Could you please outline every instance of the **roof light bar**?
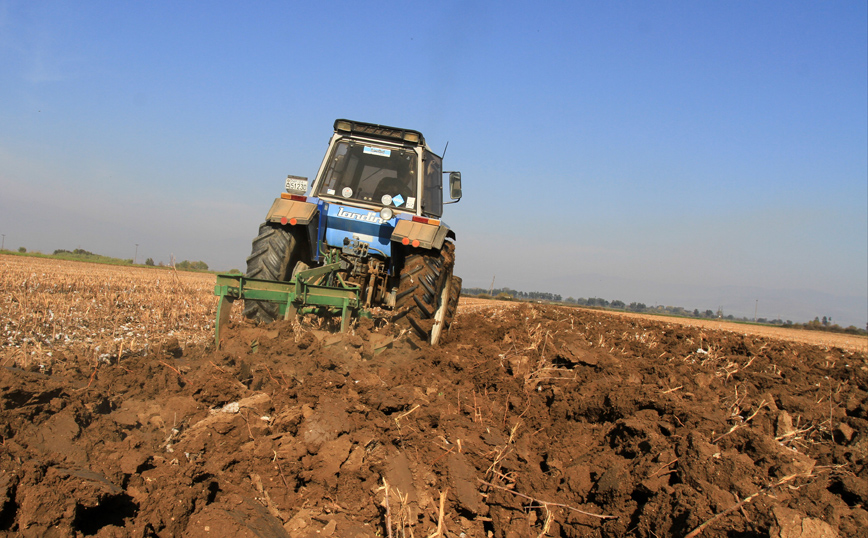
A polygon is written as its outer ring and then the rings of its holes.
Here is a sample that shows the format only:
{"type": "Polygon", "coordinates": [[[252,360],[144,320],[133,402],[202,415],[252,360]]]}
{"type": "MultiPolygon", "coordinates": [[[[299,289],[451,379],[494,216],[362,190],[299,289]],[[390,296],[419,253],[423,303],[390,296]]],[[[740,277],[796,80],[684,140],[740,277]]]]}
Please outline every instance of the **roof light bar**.
{"type": "Polygon", "coordinates": [[[365,123],[342,119],[335,120],[334,129],[337,132],[344,132],[352,134],[364,134],[380,138],[384,138],[419,145],[424,145],[424,139],[421,133],[417,131],[374,124],[365,123]]]}

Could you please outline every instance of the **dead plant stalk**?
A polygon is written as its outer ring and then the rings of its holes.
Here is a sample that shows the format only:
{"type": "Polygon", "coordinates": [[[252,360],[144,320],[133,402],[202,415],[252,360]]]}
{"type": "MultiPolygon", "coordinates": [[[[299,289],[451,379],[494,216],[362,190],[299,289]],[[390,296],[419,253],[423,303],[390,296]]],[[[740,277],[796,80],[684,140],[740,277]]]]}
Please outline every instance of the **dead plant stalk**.
{"type": "Polygon", "coordinates": [[[485,485],[513,494],[546,507],[553,506],[559,507],[594,518],[603,519],[616,519],[618,516],[596,514],[584,511],[580,509],[567,505],[559,503],[544,501],[515,491],[480,479],[477,480],[485,485]]]}

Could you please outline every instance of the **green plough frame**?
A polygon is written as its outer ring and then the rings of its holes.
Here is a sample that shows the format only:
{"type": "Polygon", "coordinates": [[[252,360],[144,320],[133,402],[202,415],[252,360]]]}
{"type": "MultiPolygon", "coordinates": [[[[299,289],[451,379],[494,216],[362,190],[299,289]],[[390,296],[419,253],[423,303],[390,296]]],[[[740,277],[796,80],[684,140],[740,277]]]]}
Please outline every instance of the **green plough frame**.
{"type": "Polygon", "coordinates": [[[232,303],[238,299],[267,301],[278,304],[280,315],[285,319],[291,319],[297,315],[311,313],[323,316],[341,316],[341,332],[347,332],[351,317],[371,315],[362,309],[357,286],[343,281],[338,272],[341,264],[336,262],[311,269],[300,271],[288,282],[266,280],[250,278],[235,274],[218,274],[214,293],[219,297],[215,335],[216,343],[219,349],[221,331],[229,320],[232,303]]]}

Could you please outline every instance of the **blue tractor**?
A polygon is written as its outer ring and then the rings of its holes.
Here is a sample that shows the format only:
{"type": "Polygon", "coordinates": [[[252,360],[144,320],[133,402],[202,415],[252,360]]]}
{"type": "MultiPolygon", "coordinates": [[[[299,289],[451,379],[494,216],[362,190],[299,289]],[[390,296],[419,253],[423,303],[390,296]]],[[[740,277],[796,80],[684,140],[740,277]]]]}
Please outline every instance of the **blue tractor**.
{"type": "Polygon", "coordinates": [[[329,148],[312,184],[304,177],[288,176],[285,191],[272,205],[253,243],[245,276],[219,275],[216,292],[222,298],[218,311],[218,346],[220,326],[228,319],[228,303],[243,298],[245,316],[265,323],[303,313],[340,314],[344,331],[351,316],[360,315],[386,320],[402,326],[417,338],[435,346],[452,322],[461,289],[461,279],[453,274],[455,258],[455,232],[441,221],[443,206],[443,177],[448,174],[450,198],[456,202],[461,198],[461,172],[443,172],[442,157],[432,152],[419,131],[340,119],[335,121],[329,148]]]}

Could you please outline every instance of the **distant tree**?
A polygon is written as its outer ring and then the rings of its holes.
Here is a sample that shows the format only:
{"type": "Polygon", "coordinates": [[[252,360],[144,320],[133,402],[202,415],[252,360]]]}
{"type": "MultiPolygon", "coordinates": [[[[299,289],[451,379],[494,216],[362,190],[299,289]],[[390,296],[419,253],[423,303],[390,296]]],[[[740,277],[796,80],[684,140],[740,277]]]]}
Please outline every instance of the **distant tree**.
{"type": "Polygon", "coordinates": [[[147,258],[145,262],[145,265],[148,266],[154,266],[155,264],[154,260],[151,258],[147,258]]]}
{"type": "Polygon", "coordinates": [[[626,305],[623,301],[619,300],[613,300],[610,304],[611,308],[621,309],[625,308],[626,305]]]}
{"type": "Polygon", "coordinates": [[[21,253],[26,253],[27,251],[27,249],[26,248],[22,246],[23,247],[19,247],[18,252],[21,253]]]}
{"type": "Polygon", "coordinates": [[[714,316],[714,312],[713,311],[709,309],[704,312],[704,316],[710,318],[714,316]]]}
{"type": "Polygon", "coordinates": [[[694,309],[693,314],[694,317],[699,317],[700,315],[700,313],[698,309],[694,309]]]}
{"type": "Polygon", "coordinates": [[[241,272],[239,269],[235,268],[229,270],[229,274],[241,274],[241,272]]]}
{"type": "Polygon", "coordinates": [[[505,292],[499,292],[495,298],[495,299],[500,300],[509,301],[513,299],[513,296],[505,292]]]}
{"type": "Polygon", "coordinates": [[[193,262],[185,260],[175,265],[177,268],[183,270],[199,270],[203,271],[208,270],[208,266],[205,262],[201,261],[197,261],[193,262]]]}
{"type": "Polygon", "coordinates": [[[829,321],[826,316],[823,316],[821,322],[823,326],[827,326],[829,325],[829,321]]]}

